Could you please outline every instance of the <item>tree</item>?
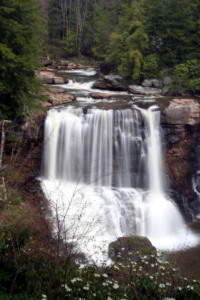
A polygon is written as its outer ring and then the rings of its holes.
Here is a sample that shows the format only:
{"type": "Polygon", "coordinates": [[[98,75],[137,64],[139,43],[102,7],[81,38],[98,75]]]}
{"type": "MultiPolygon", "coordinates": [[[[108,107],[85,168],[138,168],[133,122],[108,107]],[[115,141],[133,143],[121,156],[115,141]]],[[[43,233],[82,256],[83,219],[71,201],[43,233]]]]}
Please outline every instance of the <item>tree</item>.
{"type": "Polygon", "coordinates": [[[119,18],[119,25],[117,25],[115,30],[110,37],[110,41],[106,58],[108,62],[116,66],[120,74],[125,77],[129,77],[135,80],[140,78],[140,75],[143,57],[144,52],[148,45],[148,36],[145,30],[145,16],[144,11],[145,5],[145,1],[141,0],[134,0],[131,4],[125,5],[124,4],[122,12],[119,18]]]}
{"type": "Polygon", "coordinates": [[[0,3],[0,100],[1,118],[12,118],[21,117],[29,111],[31,107],[35,107],[37,104],[40,97],[38,92],[41,92],[39,81],[35,78],[34,70],[40,54],[40,37],[43,30],[43,22],[39,13],[38,0],[2,0],[0,3]]]}

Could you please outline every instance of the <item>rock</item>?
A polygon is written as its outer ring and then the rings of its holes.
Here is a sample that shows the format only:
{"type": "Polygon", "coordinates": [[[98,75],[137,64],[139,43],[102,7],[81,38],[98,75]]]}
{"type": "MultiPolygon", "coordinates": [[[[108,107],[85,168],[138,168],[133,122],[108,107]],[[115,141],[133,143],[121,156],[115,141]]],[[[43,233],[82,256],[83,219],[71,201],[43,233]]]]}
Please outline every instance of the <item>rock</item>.
{"type": "Polygon", "coordinates": [[[166,86],[163,86],[161,93],[163,95],[168,95],[170,89],[170,85],[166,86]]]}
{"type": "Polygon", "coordinates": [[[94,99],[108,99],[109,98],[109,94],[104,93],[100,93],[96,92],[97,93],[93,93],[89,95],[94,99]]]}
{"type": "Polygon", "coordinates": [[[150,87],[161,88],[162,86],[162,82],[156,79],[145,79],[142,84],[143,87],[150,87]]]}
{"type": "Polygon", "coordinates": [[[144,87],[136,85],[132,85],[130,86],[129,87],[129,92],[133,94],[147,95],[151,96],[152,95],[158,95],[162,92],[160,91],[162,90],[153,88],[148,87],[144,87]]]}
{"type": "Polygon", "coordinates": [[[50,102],[52,105],[53,106],[69,103],[73,102],[75,99],[75,97],[71,95],[67,94],[59,93],[52,95],[50,101],[50,102]]]}
{"type": "Polygon", "coordinates": [[[93,88],[104,89],[108,90],[121,91],[126,91],[127,89],[126,85],[123,84],[123,80],[121,76],[115,75],[108,75],[103,78],[103,79],[96,82],[95,83],[93,86],[93,88]]]}
{"type": "Polygon", "coordinates": [[[157,79],[152,79],[152,87],[159,88],[159,89],[162,88],[162,82],[157,79]]]}
{"type": "Polygon", "coordinates": [[[147,256],[148,260],[152,262],[152,258],[151,255],[156,255],[156,249],[151,243],[148,238],[139,236],[131,236],[127,237],[121,237],[119,238],[115,241],[109,244],[109,249],[108,253],[110,258],[115,261],[118,262],[126,262],[128,257],[130,260],[134,262],[139,261],[141,260],[141,256],[147,256]]]}
{"type": "Polygon", "coordinates": [[[173,82],[172,78],[169,76],[165,76],[163,79],[163,84],[164,86],[168,86],[172,84],[173,82]]]}
{"type": "Polygon", "coordinates": [[[173,99],[170,103],[168,107],[164,109],[163,113],[164,119],[163,123],[164,122],[168,124],[179,125],[191,125],[200,124],[200,105],[197,100],[191,99],[173,99]]]}
{"type": "Polygon", "coordinates": [[[76,69],[78,68],[77,64],[73,63],[69,63],[67,66],[68,71],[69,70],[76,69]]]}
{"type": "Polygon", "coordinates": [[[36,75],[40,80],[41,83],[46,84],[62,84],[66,83],[66,80],[62,77],[57,75],[52,71],[36,71],[36,75]]]}
{"type": "Polygon", "coordinates": [[[35,140],[36,141],[40,139],[43,139],[43,133],[44,121],[46,116],[46,112],[42,111],[40,111],[36,114],[27,115],[25,123],[21,126],[21,129],[23,133],[23,139],[27,140],[31,140],[31,141],[35,140]]]}
{"type": "Polygon", "coordinates": [[[50,97],[49,103],[53,106],[69,103],[75,100],[75,97],[66,93],[66,90],[61,88],[56,87],[52,87],[48,93],[49,99],[50,97]]]}

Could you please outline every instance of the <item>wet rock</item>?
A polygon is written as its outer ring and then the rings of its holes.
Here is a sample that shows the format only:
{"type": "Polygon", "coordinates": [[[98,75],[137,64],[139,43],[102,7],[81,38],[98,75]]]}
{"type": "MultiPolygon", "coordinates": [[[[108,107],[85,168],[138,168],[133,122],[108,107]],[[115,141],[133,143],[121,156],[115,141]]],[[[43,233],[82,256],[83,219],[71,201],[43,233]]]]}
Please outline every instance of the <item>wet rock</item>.
{"type": "Polygon", "coordinates": [[[67,82],[63,77],[57,75],[52,71],[36,71],[36,76],[41,80],[39,81],[43,84],[63,84],[67,82]]]}
{"type": "Polygon", "coordinates": [[[149,261],[153,260],[152,259],[151,255],[156,255],[156,249],[151,243],[148,238],[139,236],[130,236],[128,237],[121,237],[119,238],[115,241],[109,244],[109,249],[108,253],[110,258],[115,261],[118,262],[127,262],[127,258],[131,258],[129,259],[134,262],[140,261],[142,256],[146,256],[149,261]]]}
{"type": "Polygon", "coordinates": [[[129,92],[133,94],[147,95],[151,96],[155,95],[159,95],[161,92],[161,90],[159,89],[152,88],[148,87],[144,87],[136,85],[132,85],[130,86],[129,87],[129,92]]]}
{"type": "Polygon", "coordinates": [[[51,88],[49,93],[48,94],[50,99],[49,102],[52,106],[54,106],[69,103],[74,101],[75,99],[75,97],[66,93],[66,90],[61,88],[55,87],[56,88],[51,88]]]}
{"type": "Polygon", "coordinates": [[[89,95],[94,99],[108,99],[109,98],[109,94],[104,93],[100,93],[96,92],[97,93],[93,93],[89,95]]]}
{"type": "Polygon", "coordinates": [[[94,83],[93,88],[104,89],[108,90],[121,91],[125,91],[127,90],[127,86],[123,83],[123,80],[121,76],[117,75],[107,75],[102,79],[94,83]]]}

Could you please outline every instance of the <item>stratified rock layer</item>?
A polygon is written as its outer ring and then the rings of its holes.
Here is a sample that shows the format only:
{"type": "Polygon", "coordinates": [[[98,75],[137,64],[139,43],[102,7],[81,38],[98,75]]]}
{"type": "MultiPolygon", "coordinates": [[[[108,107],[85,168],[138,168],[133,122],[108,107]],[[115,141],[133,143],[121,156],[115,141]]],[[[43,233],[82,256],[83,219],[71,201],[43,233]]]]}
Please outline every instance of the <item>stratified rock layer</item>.
{"type": "Polygon", "coordinates": [[[165,163],[170,180],[170,184],[171,188],[170,192],[171,196],[178,204],[184,214],[187,221],[191,221],[199,211],[199,204],[198,195],[195,191],[194,187],[194,183],[197,179],[195,178],[200,166],[199,160],[199,155],[198,151],[200,143],[200,105],[198,101],[194,99],[173,99],[169,101],[169,105],[162,110],[162,127],[164,130],[166,145],[165,163]]]}

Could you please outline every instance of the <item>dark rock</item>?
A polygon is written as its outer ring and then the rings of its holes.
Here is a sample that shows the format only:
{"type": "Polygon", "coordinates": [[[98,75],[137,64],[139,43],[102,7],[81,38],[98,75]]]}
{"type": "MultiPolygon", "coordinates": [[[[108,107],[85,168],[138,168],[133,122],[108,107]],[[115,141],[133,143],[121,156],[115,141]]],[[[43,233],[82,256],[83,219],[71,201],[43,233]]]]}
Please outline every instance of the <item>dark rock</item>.
{"type": "Polygon", "coordinates": [[[94,83],[93,88],[104,89],[108,90],[121,91],[126,91],[128,86],[124,85],[122,77],[117,75],[107,75],[102,79],[94,83]]]}
{"type": "Polygon", "coordinates": [[[108,253],[110,258],[115,261],[118,262],[127,262],[127,258],[131,258],[129,259],[134,262],[140,261],[142,256],[147,256],[148,261],[152,261],[152,259],[151,255],[156,255],[156,249],[151,243],[148,238],[139,236],[130,236],[128,237],[121,237],[119,238],[115,241],[109,244],[109,249],[108,253]]]}

